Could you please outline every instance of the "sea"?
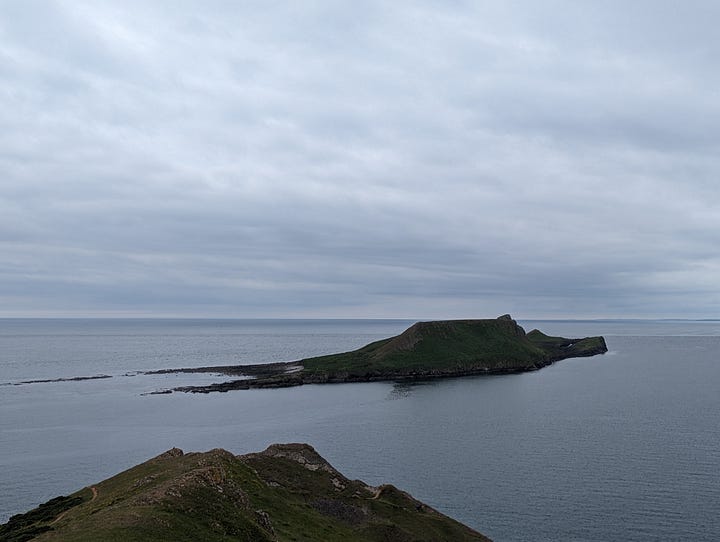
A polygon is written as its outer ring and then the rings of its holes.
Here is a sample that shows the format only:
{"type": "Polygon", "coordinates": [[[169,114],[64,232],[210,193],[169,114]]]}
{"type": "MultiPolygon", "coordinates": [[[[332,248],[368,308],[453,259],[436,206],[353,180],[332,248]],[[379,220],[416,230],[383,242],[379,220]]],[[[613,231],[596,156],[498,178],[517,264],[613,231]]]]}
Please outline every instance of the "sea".
{"type": "Polygon", "coordinates": [[[568,337],[604,335],[610,351],[604,355],[566,360],[532,373],[457,378],[414,383],[356,383],[204,394],[151,394],[174,386],[222,381],[215,374],[141,374],[156,369],[287,361],[357,348],[374,340],[395,335],[414,323],[410,320],[201,320],[179,319],[1,319],[0,324],[0,523],[53,497],[88,486],[174,447],[196,452],[221,447],[238,454],[261,450],[275,442],[307,442],[348,477],[374,485],[388,482],[498,541],[720,540],[720,322],[667,320],[518,321],[525,328],[568,337]],[[78,377],[104,377],[85,380],[58,380],[78,377]]]}

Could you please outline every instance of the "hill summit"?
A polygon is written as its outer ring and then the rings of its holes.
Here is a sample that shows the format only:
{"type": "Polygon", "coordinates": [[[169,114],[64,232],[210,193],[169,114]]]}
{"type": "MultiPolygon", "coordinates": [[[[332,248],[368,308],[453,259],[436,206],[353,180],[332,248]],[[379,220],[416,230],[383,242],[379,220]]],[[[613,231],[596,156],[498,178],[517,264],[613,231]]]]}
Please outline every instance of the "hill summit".
{"type": "Polygon", "coordinates": [[[185,453],[175,448],[104,481],[65,497],[58,497],[27,513],[14,516],[0,528],[0,541],[16,542],[29,540],[75,542],[117,541],[130,542],[192,541],[263,542],[444,541],[487,541],[486,537],[446,516],[391,485],[370,486],[360,481],[347,479],[307,444],[273,444],[263,452],[237,456],[221,449],[200,453],[185,453]]]}
{"type": "Polygon", "coordinates": [[[418,322],[397,336],[372,343],[355,351],[307,359],[300,361],[308,375],[327,375],[329,379],[363,376],[423,377],[452,376],[498,372],[518,372],[538,369],[558,360],[572,357],[589,356],[606,352],[607,348],[603,337],[591,337],[579,339],[567,339],[559,337],[550,337],[537,330],[528,333],[508,314],[495,319],[453,320],[418,322]]]}

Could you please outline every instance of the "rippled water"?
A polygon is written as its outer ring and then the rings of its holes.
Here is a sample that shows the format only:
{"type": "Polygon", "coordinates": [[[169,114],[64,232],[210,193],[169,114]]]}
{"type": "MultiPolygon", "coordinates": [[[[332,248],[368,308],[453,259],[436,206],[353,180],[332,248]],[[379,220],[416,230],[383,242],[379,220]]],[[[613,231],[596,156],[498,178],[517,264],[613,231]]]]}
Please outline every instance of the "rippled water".
{"type": "Polygon", "coordinates": [[[720,364],[720,322],[521,322],[525,327],[568,336],[605,334],[610,351],[607,355],[563,361],[537,372],[515,375],[452,379],[412,385],[373,383],[240,391],[223,394],[142,396],[145,391],[175,385],[174,378],[213,379],[212,375],[123,376],[144,369],[289,360],[352,348],[403,331],[407,321],[82,321],[0,320],[0,384],[0,412],[0,519],[113,474],[176,445],[188,451],[222,446],[238,454],[261,449],[273,442],[308,441],[345,474],[372,484],[390,482],[497,540],[715,540],[720,538],[720,429],[720,364]],[[18,385],[23,380],[108,374],[110,379],[18,385]]]}

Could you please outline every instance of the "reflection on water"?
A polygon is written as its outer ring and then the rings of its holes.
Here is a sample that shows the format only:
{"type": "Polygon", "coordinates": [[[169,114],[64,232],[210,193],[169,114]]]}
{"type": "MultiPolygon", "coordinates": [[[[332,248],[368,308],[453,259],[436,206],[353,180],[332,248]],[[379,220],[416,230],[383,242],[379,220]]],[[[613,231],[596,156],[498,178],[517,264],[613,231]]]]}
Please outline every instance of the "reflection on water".
{"type": "Polygon", "coordinates": [[[411,394],[419,388],[425,386],[433,385],[436,381],[414,381],[410,382],[396,382],[392,384],[392,388],[388,394],[388,400],[395,400],[407,398],[411,396],[411,394]]]}

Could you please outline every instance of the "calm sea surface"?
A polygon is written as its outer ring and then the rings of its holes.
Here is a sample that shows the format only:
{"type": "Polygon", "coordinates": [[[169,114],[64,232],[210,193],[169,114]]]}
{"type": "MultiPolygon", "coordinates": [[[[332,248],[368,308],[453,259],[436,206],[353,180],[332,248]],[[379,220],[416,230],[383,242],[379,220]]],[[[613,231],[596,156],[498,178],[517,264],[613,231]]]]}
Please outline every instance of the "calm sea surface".
{"type": "Polygon", "coordinates": [[[566,360],[537,372],[515,375],[451,379],[413,385],[386,383],[349,384],[208,394],[142,395],[150,391],[184,384],[217,381],[213,375],[138,376],[137,371],[163,368],[285,361],[355,348],[371,341],[399,333],[413,322],[390,320],[0,320],[0,522],[53,497],[92,484],[174,446],[195,452],[221,446],[237,454],[260,450],[274,442],[309,442],[345,475],[374,484],[389,482],[499,541],[576,540],[720,540],[720,322],[654,321],[520,321],[527,330],[537,327],[550,334],[574,337],[603,334],[611,351],[603,356],[566,360]],[[101,375],[113,377],[96,380],[19,384],[24,381],[101,375]]]}

